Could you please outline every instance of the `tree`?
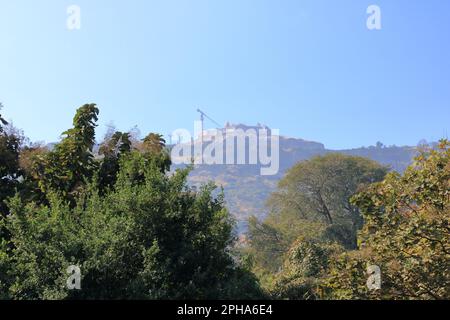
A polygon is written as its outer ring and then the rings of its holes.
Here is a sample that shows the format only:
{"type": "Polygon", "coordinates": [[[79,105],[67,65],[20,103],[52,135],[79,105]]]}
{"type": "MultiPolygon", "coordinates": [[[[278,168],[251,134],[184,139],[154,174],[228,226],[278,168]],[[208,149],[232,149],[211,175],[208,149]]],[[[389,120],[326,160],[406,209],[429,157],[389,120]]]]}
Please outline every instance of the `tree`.
{"type": "Polygon", "coordinates": [[[308,239],[298,238],[286,253],[282,271],[276,275],[273,287],[271,289],[272,297],[276,299],[305,300],[309,300],[324,299],[324,294],[322,287],[327,275],[330,262],[336,254],[340,253],[344,250],[341,246],[334,244],[324,244],[308,239]]]}
{"type": "Polygon", "coordinates": [[[0,213],[5,214],[6,211],[5,206],[3,201],[8,197],[14,195],[15,187],[18,183],[17,179],[20,175],[19,158],[19,154],[20,142],[19,138],[13,135],[9,135],[4,132],[0,135],[0,213]]]}
{"type": "Polygon", "coordinates": [[[117,130],[112,136],[106,139],[102,144],[99,149],[99,154],[103,156],[100,166],[99,171],[99,183],[101,191],[103,191],[107,188],[114,187],[120,167],[120,160],[121,156],[130,152],[132,148],[132,144],[129,133],[123,133],[117,130]]]}
{"type": "Polygon", "coordinates": [[[63,133],[64,137],[62,141],[56,145],[54,150],[37,159],[34,167],[34,171],[43,194],[51,191],[60,192],[67,199],[73,199],[74,194],[79,193],[85,183],[94,173],[97,167],[92,152],[95,141],[95,129],[99,111],[95,104],[85,104],[77,110],[76,114],[73,120],[73,128],[70,129],[63,133]]]}
{"type": "Polygon", "coordinates": [[[100,147],[99,152],[100,155],[109,156],[117,156],[124,153],[130,152],[132,148],[132,144],[130,140],[130,133],[123,133],[117,130],[110,138],[104,141],[100,147]]]}
{"type": "Polygon", "coordinates": [[[312,221],[325,226],[323,236],[332,241],[336,241],[348,248],[356,248],[356,233],[362,226],[363,220],[357,207],[350,203],[350,198],[360,188],[374,182],[380,181],[385,175],[388,169],[369,159],[338,154],[329,154],[325,156],[321,156],[299,163],[289,170],[284,178],[280,181],[278,190],[269,199],[270,216],[277,220],[283,219],[287,216],[295,217],[299,221],[312,221]]]}
{"type": "Polygon", "coordinates": [[[161,134],[150,133],[144,138],[142,143],[141,150],[147,158],[153,159],[153,161],[157,162],[158,166],[160,167],[162,172],[165,172],[170,170],[171,163],[171,159],[168,150],[166,149],[165,140],[161,134]]]}
{"type": "MultiPolygon", "coordinates": [[[[224,205],[223,194],[215,192],[215,186],[207,184],[197,191],[186,184],[189,168],[169,175],[170,158],[161,135],[151,134],[144,140],[140,150],[133,150],[129,133],[116,132],[102,143],[99,157],[94,158],[93,149],[98,109],[93,105],[84,105],[77,111],[72,129],[65,132],[63,140],[51,151],[31,145],[22,149],[20,154],[12,152],[11,162],[5,155],[0,160],[15,167],[3,170],[8,177],[20,164],[26,186],[36,182],[44,199],[25,196],[21,191],[14,195],[14,188],[9,188],[10,193],[4,197],[7,218],[0,221],[0,229],[5,231],[9,237],[0,236],[0,299],[202,299],[256,298],[261,296],[257,279],[252,275],[243,258],[234,253],[234,222],[224,205]],[[71,291],[66,288],[67,268],[71,265],[80,266],[82,274],[82,291],[71,291]]],[[[0,143],[0,152],[4,153],[0,143]]]]}
{"type": "Polygon", "coordinates": [[[165,148],[165,144],[166,142],[162,135],[153,133],[149,133],[143,140],[143,148],[144,152],[147,152],[156,154],[161,152],[165,148]]]}
{"type": "Polygon", "coordinates": [[[7,227],[12,236],[10,241],[15,249],[10,256],[0,250],[0,269],[4,272],[3,279],[9,298],[18,299],[221,299],[244,297],[251,298],[259,295],[256,279],[237,263],[230,251],[235,240],[232,235],[233,221],[224,206],[223,195],[213,196],[214,185],[207,185],[195,192],[186,181],[189,170],[179,170],[170,176],[161,172],[159,167],[136,150],[120,158],[120,169],[115,187],[101,195],[94,183],[88,185],[76,199],[76,206],[71,206],[57,193],[49,194],[49,205],[25,204],[18,196],[9,201],[10,217],[7,221],[7,227]],[[68,291],[65,286],[67,275],[66,270],[69,265],[79,265],[82,273],[82,291],[68,291]],[[135,179],[135,172],[143,173],[143,179],[135,179]],[[241,284],[248,292],[242,293],[241,284]]]}
{"type": "MultiPolygon", "coordinates": [[[[4,118],[3,120],[1,113],[0,115],[0,133],[4,132],[3,131],[3,125],[7,125],[8,123],[4,118]]],[[[0,105],[0,111],[3,107],[3,105],[1,102],[0,105]]]]}
{"type": "MultiPolygon", "coordinates": [[[[21,174],[19,163],[19,157],[20,147],[23,140],[20,132],[6,122],[0,115],[0,243],[2,239],[7,237],[5,229],[1,225],[2,220],[8,215],[8,209],[6,205],[5,200],[14,195],[18,186],[18,179],[21,174]]],[[[3,106],[0,102],[0,110],[3,106]]]]}
{"type": "Polygon", "coordinates": [[[248,252],[253,255],[255,262],[253,270],[261,280],[261,284],[276,297],[280,297],[296,299],[305,298],[318,298],[319,292],[311,286],[317,286],[322,282],[321,275],[317,274],[317,279],[313,282],[310,275],[305,275],[290,266],[303,263],[300,256],[293,260],[291,252],[303,246],[311,247],[327,254],[336,251],[343,250],[340,246],[348,249],[357,248],[357,233],[363,225],[363,220],[358,208],[350,203],[350,198],[361,188],[373,182],[380,181],[385,175],[388,169],[372,161],[364,158],[333,154],[314,158],[308,161],[300,162],[288,171],[284,178],[280,181],[278,190],[274,192],[268,202],[269,216],[263,221],[259,221],[255,218],[250,218],[248,235],[249,247],[248,252]]]}
{"type": "Polygon", "coordinates": [[[443,139],[437,149],[425,150],[416,158],[415,163],[408,168],[402,176],[396,173],[390,173],[384,181],[375,184],[353,197],[352,203],[358,206],[363,214],[366,222],[361,232],[359,250],[340,259],[335,263],[329,285],[332,290],[332,297],[349,299],[373,297],[385,299],[448,299],[450,295],[450,271],[449,267],[450,245],[450,143],[443,139]],[[367,264],[377,265],[381,268],[382,282],[382,289],[371,293],[360,280],[364,275],[367,264]],[[355,290],[355,282],[359,283],[358,290],[355,290]]]}

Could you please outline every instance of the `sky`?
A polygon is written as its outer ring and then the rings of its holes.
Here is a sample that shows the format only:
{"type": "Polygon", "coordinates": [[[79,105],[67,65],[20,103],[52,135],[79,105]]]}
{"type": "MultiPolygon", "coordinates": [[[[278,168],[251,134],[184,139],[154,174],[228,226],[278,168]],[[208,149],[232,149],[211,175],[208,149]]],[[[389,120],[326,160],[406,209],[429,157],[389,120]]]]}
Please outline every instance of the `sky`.
{"type": "MultiPolygon", "coordinates": [[[[101,111],[97,133],[99,140],[110,123],[125,131],[137,125],[143,133],[158,132],[166,135],[176,129],[183,128],[193,131],[194,121],[200,118],[195,109],[200,108],[219,123],[265,124],[280,131],[281,135],[322,142],[329,149],[341,149],[372,145],[379,141],[387,145],[416,145],[420,140],[437,141],[450,131],[450,0],[123,0],[0,0],[0,101],[4,106],[2,114],[34,141],[57,142],[61,133],[70,127],[76,109],[86,103],[96,103],[101,111]],[[381,30],[369,30],[366,25],[369,5],[377,5],[381,11],[381,30]],[[67,9],[71,4],[80,7],[80,30],[70,30],[67,26],[67,9]]],[[[206,127],[214,127],[214,123],[206,122],[206,127]]]]}

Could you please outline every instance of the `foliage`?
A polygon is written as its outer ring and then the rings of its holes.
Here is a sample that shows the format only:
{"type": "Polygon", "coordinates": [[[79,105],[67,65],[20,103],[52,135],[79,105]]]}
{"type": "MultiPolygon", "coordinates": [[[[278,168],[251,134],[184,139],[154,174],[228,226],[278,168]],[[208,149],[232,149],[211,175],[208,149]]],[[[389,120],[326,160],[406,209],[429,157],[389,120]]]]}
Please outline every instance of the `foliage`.
{"type": "MultiPolygon", "coordinates": [[[[96,123],[99,111],[94,104],[86,104],[77,110],[72,128],[65,132],[62,140],[52,151],[41,145],[27,143],[22,133],[0,117],[0,299],[249,299],[269,297],[276,299],[448,299],[450,295],[450,208],[450,143],[444,139],[437,148],[425,149],[403,175],[393,172],[386,175],[387,168],[364,158],[330,154],[299,163],[289,170],[268,202],[270,213],[264,221],[250,218],[246,245],[238,247],[233,230],[236,225],[224,205],[224,196],[211,182],[198,189],[187,185],[190,168],[170,173],[171,160],[162,135],[151,133],[141,140],[136,130],[128,132],[112,131],[100,145],[99,154],[94,154],[96,123]],[[81,267],[82,290],[67,290],[67,268],[70,264],[81,267]],[[382,285],[381,290],[369,290],[366,285],[368,265],[381,267],[382,285]]],[[[375,149],[386,149],[379,143],[375,149]]]]}
{"type": "Polygon", "coordinates": [[[246,279],[247,286],[257,288],[255,279],[236,265],[229,251],[234,241],[231,235],[233,222],[223,205],[223,197],[212,198],[214,186],[204,186],[199,192],[195,192],[186,185],[187,170],[177,172],[171,177],[164,175],[154,163],[145,161],[144,155],[134,152],[130,156],[121,160],[121,169],[115,188],[102,197],[93,184],[78,199],[74,209],[55,194],[50,196],[50,205],[24,204],[17,196],[9,202],[11,212],[6,225],[12,235],[11,242],[13,246],[8,275],[12,281],[9,286],[10,297],[16,299],[32,299],[99,298],[103,299],[140,298],[164,299],[187,298],[226,298],[237,297],[236,279],[246,279]],[[82,291],[70,291],[65,288],[67,266],[80,265],[82,272],[82,291]],[[140,164],[139,169],[143,174],[143,179],[136,179],[129,168],[136,169],[136,163],[140,164]]]}
{"type": "Polygon", "coordinates": [[[121,156],[128,153],[132,150],[132,145],[129,133],[123,133],[117,130],[111,137],[105,140],[102,144],[99,149],[99,153],[103,158],[99,170],[99,180],[100,188],[102,192],[107,188],[110,188],[114,186],[117,179],[117,174],[118,174],[120,165],[119,163],[121,156]]]}
{"type": "Polygon", "coordinates": [[[362,262],[358,264],[358,257],[365,256],[367,263],[378,265],[382,273],[382,289],[375,293],[378,298],[389,299],[448,299],[450,295],[450,270],[449,266],[450,256],[450,210],[449,206],[450,188],[450,143],[443,139],[437,149],[425,150],[406,171],[403,176],[395,173],[389,174],[384,181],[373,185],[353,198],[352,202],[360,208],[366,221],[360,236],[360,250],[356,253],[357,258],[345,259],[335,266],[330,282],[330,287],[340,289],[333,291],[332,297],[341,298],[365,298],[369,296],[368,290],[354,290],[354,278],[364,273],[362,262]]]}
{"type": "Polygon", "coordinates": [[[94,158],[93,152],[95,123],[99,110],[93,105],[85,105],[76,112],[73,128],[65,132],[65,138],[50,152],[39,146],[28,146],[8,157],[1,157],[2,164],[15,164],[10,168],[5,166],[5,175],[22,165],[22,181],[17,183],[28,188],[27,192],[10,193],[5,197],[7,218],[0,221],[0,226],[9,236],[0,235],[0,299],[205,299],[256,298],[262,295],[257,280],[243,260],[233,252],[235,238],[233,234],[234,222],[224,206],[223,194],[216,192],[213,184],[207,184],[198,190],[190,188],[186,181],[190,169],[179,170],[169,176],[167,172],[171,163],[160,135],[152,135],[143,142],[144,150],[133,150],[128,133],[116,132],[100,146],[101,157],[94,158]],[[65,286],[69,275],[65,272],[71,264],[81,268],[82,290],[70,290],[65,286]],[[44,197],[29,197],[29,192],[33,193],[33,186],[38,187],[44,197]]]}
{"type": "Polygon", "coordinates": [[[151,157],[157,161],[159,167],[161,168],[162,172],[170,171],[171,161],[170,156],[165,144],[166,142],[160,134],[151,133],[143,139],[142,147],[142,151],[147,157],[151,157]]]}
{"type": "Polygon", "coordinates": [[[65,199],[72,200],[77,193],[80,193],[87,179],[91,178],[97,167],[92,153],[95,142],[95,129],[99,111],[95,104],[86,104],[78,109],[73,121],[73,128],[70,129],[63,133],[64,137],[62,141],[56,145],[54,150],[46,154],[37,161],[34,168],[36,178],[40,188],[43,193],[54,192],[60,193],[65,199]]]}
{"type": "Polygon", "coordinates": [[[363,158],[332,154],[299,163],[287,172],[284,178],[280,181],[278,190],[272,195],[268,203],[270,213],[266,220],[261,222],[254,218],[249,219],[249,226],[248,237],[250,247],[248,251],[254,256],[255,262],[254,272],[261,278],[262,285],[269,291],[280,291],[274,295],[280,298],[317,298],[319,292],[310,288],[313,282],[315,286],[319,281],[308,281],[311,277],[305,274],[292,271],[290,265],[299,261],[293,262],[288,253],[302,245],[309,245],[318,250],[331,254],[330,247],[334,247],[333,253],[342,246],[348,249],[356,248],[356,239],[358,230],[362,227],[363,220],[357,207],[350,203],[351,196],[361,188],[373,182],[381,180],[385,176],[387,169],[379,164],[363,158]],[[293,286],[296,282],[300,287],[293,286]]]}
{"type": "MultiPolygon", "coordinates": [[[[19,164],[19,157],[21,144],[23,139],[19,132],[5,121],[0,114],[0,222],[6,217],[8,210],[5,201],[8,198],[14,195],[18,186],[18,179],[22,173],[19,164]]],[[[0,240],[6,236],[4,228],[0,226],[0,240]]],[[[0,103],[0,110],[2,106],[0,103]]]]}
{"type": "Polygon", "coordinates": [[[325,244],[305,239],[298,239],[291,247],[285,256],[282,271],[278,273],[274,280],[274,284],[271,290],[272,296],[276,299],[304,300],[321,299],[325,296],[322,290],[324,279],[328,271],[329,262],[333,259],[334,255],[343,251],[341,246],[334,244],[325,244]]]}
{"type": "Polygon", "coordinates": [[[280,181],[278,191],[274,193],[269,201],[272,216],[278,216],[279,220],[289,216],[295,217],[299,220],[313,221],[324,225],[323,236],[331,241],[335,241],[348,248],[356,248],[356,233],[362,226],[363,222],[359,209],[350,203],[351,196],[361,187],[380,180],[385,176],[387,169],[368,159],[337,154],[327,154],[329,155],[314,158],[308,161],[301,162],[288,171],[285,177],[280,181]]]}

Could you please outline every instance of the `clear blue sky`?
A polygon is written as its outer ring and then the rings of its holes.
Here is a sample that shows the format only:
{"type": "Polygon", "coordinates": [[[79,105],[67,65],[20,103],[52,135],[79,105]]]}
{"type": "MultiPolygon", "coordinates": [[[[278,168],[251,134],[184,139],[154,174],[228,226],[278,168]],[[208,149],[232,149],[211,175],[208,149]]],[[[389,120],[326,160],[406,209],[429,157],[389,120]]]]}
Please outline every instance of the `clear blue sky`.
{"type": "Polygon", "coordinates": [[[70,127],[75,108],[85,103],[96,102],[100,109],[99,136],[110,121],[123,131],[137,124],[143,133],[153,131],[166,134],[177,128],[193,129],[193,121],[199,118],[195,111],[199,106],[217,121],[253,124],[260,122],[281,130],[281,134],[323,142],[329,148],[347,148],[373,144],[379,140],[386,144],[415,145],[420,139],[437,140],[449,129],[450,111],[450,0],[161,0],[157,1],[139,0],[0,0],[0,100],[6,106],[2,113],[34,140],[56,141],[61,132],[70,127]],[[382,13],[382,31],[369,31],[366,27],[366,8],[373,3],[381,7],[382,13]],[[81,7],[81,31],[69,31],[66,27],[66,9],[72,3],[81,7]]]}

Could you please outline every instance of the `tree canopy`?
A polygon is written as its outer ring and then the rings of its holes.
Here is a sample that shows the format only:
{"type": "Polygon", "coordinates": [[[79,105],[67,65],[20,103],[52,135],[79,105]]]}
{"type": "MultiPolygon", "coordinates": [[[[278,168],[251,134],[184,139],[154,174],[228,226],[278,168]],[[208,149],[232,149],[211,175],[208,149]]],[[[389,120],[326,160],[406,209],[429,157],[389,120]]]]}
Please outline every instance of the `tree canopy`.
{"type": "Polygon", "coordinates": [[[110,130],[103,141],[97,143],[95,139],[99,110],[95,104],[85,104],[77,110],[72,127],[63,133],[61,141],[52,148],[29,142],[20,131],[0,117],[0,299],[247,299],[262,298],[285,299],[448,299],[450,295],[450,144],[448,140],[422,150],[412,165],[401,175],[371,160],[338,154],[329,154],[298,163],[287,172],[266,204],[270,213],[263,222],[251,216],[247,234],[238,243],[235,231],[235,221],[226,208],[223,190],[218,190],[213,183],[205,183],[199,188],[191,186],[187,180],[191,167],[171,171],[171,159],[162,134],[150,133],[142,140],[136,129],[128,131],[110,130]],[[68,266],[80,269],[82,290],[67,288],[68,266]],[[381,286],[375,289],[368,286],[368,271],[374,268],[381,271],[381,286]]]}
{"type": "Polygon", "coordinates": [[[2,195],[5,213],[0,225],[3,232],[0,236],[0,298],[7,299],[205,299],[254,298],[263,296],[257,280],[237,253],[233,251],[235,241],[233,220],[224,205],[223,194],[215,192],[214,184],[206,184],[200,189],[192,189],[186,182],[190,169],[178,170],[169,176],[170,158],[161,135],[151,134],[143,141],[143,148],[133,145],[128,133],[116,132],[101,144],[98,157],[94,156],[95,128],[99,111],[94,104],[86,104],[77,110],[72,128],[66,131],[61,142],[51,151],[41,151],[40,147],[23,148],[22,161],[18,161],[17,148],[5,149],[5,145],[0,138],[1,173],[4,177],[15,171],[20,163],[25,167],[20,184],[30,192],[17,192],[8,186],[8,194],[2,195]],[[80,267],[82,290],[69,290],[66,285],[68,267],[73,265],[80,267]],[[35,186],[43,196],[35,198],[27,195],[36,192],[35,186]]]}
{"type": "Polygon", "coordinates": [[[424,150],[416,159],[415,163],[408,168],[404,174],[390,173],[384,181],[372,185],[362,192],[353,197],[352,202],[361,209],[366,222],[360,236],[359,250],[338,260],[332,274],[330,282],[334,298],[366,298],[371,297],[387,299],[448,299],[450,295],[450,206],[450,143],[446,140],[442,140],[437,149],[424,150]],[[366,263],[379,266],[381,270],[382,288],[377,292],[370,292],[363,286],[354,286],[357,279],[365,276],[366,263]]]}

